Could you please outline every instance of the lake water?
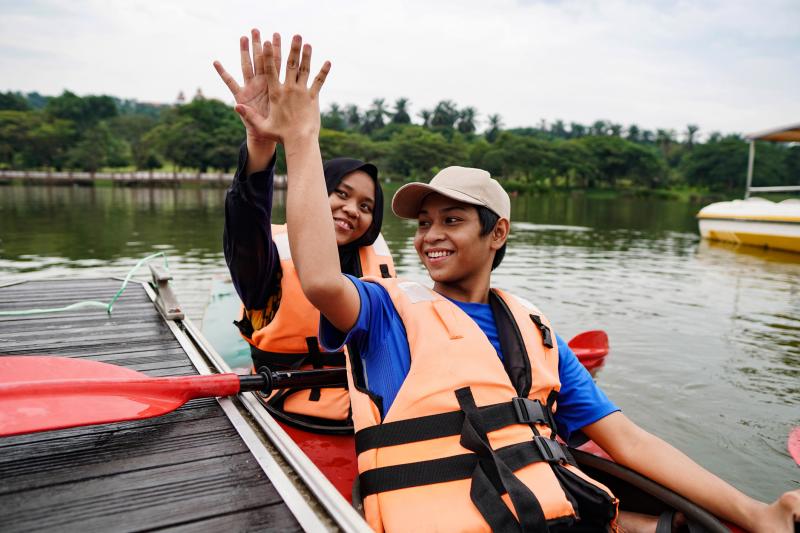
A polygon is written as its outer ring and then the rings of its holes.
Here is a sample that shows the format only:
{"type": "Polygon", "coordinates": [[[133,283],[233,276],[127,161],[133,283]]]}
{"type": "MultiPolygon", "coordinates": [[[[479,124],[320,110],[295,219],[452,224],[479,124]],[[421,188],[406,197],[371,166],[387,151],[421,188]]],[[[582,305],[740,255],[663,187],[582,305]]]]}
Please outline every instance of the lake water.
{"type": "MultiPolygon", "coordinates": [[[[587,329],[605,329],[611,338],[611,354],[596,379],[605,392],[637,423],[683,450],[706,467],[755,497],[770,501],[786,490],[800,487],[800,471],[785,450],[789,429],[800,424],[800,255],[715,245],[699,241],[694,216],[699,206],[655,199],[592,199],[578,193],[514,197],[512,233],[507,255],[492,282],[534,302],[549,316],[557,331],[567,339],[587,329]]],[[[60,277],[122,276],[141,258],[158,250],[167,253],[179,298],[193,320],[203,321],[203,330],[234,367],[247,365],[247,356],[230,321],[238,305],[228,280],[221,248],[224,190],[198,190],[0,186],[0,285],[21,280],[60,277]]],[[[384,232],[402,276],[427,282],[411,244],[414,226],[387,214],[384,232]]],[[[276,217],[283,217],[283,195],[276,194],[276,217]]],[[[137,277],[146,280],[146,268],[137,277]]]]}

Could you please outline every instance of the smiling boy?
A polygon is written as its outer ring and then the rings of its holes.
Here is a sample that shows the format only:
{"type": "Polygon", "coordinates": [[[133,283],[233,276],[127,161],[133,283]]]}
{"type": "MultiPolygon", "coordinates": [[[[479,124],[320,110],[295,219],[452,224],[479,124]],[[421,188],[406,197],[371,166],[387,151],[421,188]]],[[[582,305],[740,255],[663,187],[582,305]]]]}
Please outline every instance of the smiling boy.
{"type": "Polygon", "coordinates": [[[566,437],[580,429],[618,462],[670,488],[713,513],[753,531],[792,531],[792,522],[800,513],[800,491],[788,492],[771,505],[755,501],[708,472],[673,447],[635,425],[601,393],[553,331],[547,319],[531,304],[490,286],[491,269],[501,261],[510,229],[510,202],[503,188],[483,170],[458,167],[445,168],[429,184],[415,183],[401,188],[393,199],[392,208],[399,216],[419,220],[413,244],[434,283],[432,290],[407,280],[355,279],[340,272],[332,217],[307,216],[329,210],[318,141],[320,123],[318,95],[330,67],[327,62],[308,89],[311,49],[295,35],[287,63],[287,82],[280,84],[272,64],[269,43],[264,45],[272,110],[267,120],[241,104],[236,110],[254,127],[285,144],[288,172],[287,218],[290,245],[304,293],[323,315],[320,338],[330,349],[349,341],[352,410],[355,426],[361,487],[367,520],[375,530],[544,530],[575,525],[591,530],[615,528],[617,500],[607,489],[578,471],[555,438],[555,426],[566,437]]]}

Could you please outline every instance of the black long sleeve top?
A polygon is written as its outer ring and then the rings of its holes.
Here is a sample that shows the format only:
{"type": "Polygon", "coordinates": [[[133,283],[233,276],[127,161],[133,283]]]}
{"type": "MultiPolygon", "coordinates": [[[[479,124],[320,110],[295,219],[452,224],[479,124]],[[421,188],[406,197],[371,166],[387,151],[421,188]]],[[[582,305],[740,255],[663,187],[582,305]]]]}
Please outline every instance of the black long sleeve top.
{"type": "Polygon", "coordinates": [[[224,255],[236,291],[247,310],[264,308],[271,295],[275,293],[279,278],[280,266],[278,253],[271,234],[271,218],[274,174],[276,158],[274,154],[266,169],[246,176],[245,171],[248,155],[246,143],[243,143],[239,154],[238,166],[231,185],[226,194],[223,240],[224,255]]]}

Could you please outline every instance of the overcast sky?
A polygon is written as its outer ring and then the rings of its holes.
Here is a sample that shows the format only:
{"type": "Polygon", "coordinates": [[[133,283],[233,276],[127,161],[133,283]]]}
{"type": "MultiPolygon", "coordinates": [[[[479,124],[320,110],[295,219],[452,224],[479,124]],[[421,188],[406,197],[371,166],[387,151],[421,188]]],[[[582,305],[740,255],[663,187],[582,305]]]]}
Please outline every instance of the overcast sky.
{"type": "Polygon", "coordinates": [[[323,108],[333,102],[367,105],[375,98],[409,97],[413,115],[445,98],[477,108],[481,118],[499,112],[506,127],[537,125],[541,119],[590,123],[598,118],[648,128],[673,128],[681,132],[689,122],[700,125],[701,131],[748,132],[800,121],[800,0],[644,1],[611,0],[593,1],[523,0],[323,1],[97,0],[0,0],[0,90],[37,91],[48,96],[68,89],[79,94],[105,94],[151,102],[173,102],[181,89],[190,97],[200,87],[206,96],[233,101],[210,64],[217,58],[240,78],[237,37],[258,26],[266,36],[280,30],[286,42],[296,32],[314,45],[316,65],[329,58],[334,65],[322,95],[323,108]]]}

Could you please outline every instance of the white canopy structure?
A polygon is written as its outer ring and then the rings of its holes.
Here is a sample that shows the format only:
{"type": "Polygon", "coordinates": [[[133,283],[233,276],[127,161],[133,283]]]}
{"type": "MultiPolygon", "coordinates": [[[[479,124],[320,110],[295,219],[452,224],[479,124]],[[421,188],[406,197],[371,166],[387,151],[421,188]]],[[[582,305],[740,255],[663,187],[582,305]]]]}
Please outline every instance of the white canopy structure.
{"type": "Polygon", "coordinates": [[[755,153],[755,141],[760,140],[774,142],[800,142],[800,123],[792,125],[753,133],[746,135],[750,144],[745,199],[749,198],[751,191],[756,192],[783,192],[800,191],[800,186],[753,187],[752,183],[755,153]]]}

